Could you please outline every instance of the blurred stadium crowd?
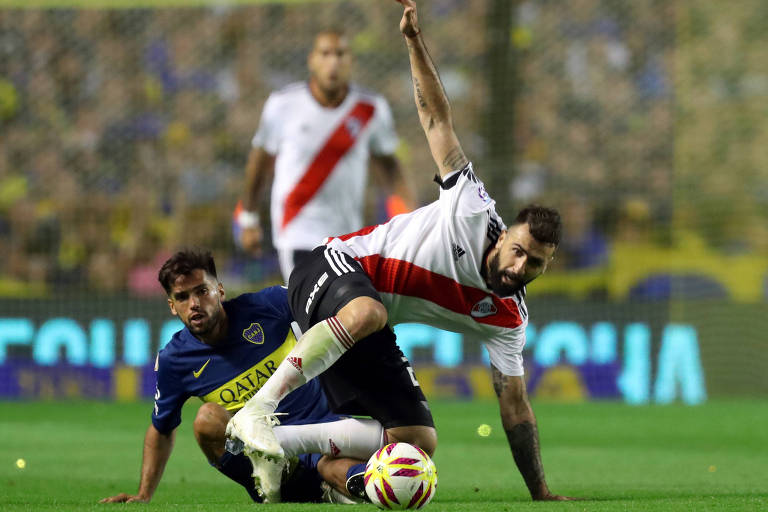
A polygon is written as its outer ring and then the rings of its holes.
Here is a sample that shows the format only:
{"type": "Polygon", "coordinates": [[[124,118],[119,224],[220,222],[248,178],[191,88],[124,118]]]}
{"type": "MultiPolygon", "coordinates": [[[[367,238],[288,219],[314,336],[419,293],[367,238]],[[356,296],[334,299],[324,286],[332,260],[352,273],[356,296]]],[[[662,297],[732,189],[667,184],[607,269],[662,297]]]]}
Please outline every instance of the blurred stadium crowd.
{"type": "MultiPolygon", "coordinates": [[[[430,160],[413,108],[407,64],[394,24],[396,15],[387,2],[353,1],[346,2],[201,8],[0,10],[0,255],[0,296],[92,292],[161,295],[155,271],[171,250],[185,244],[212,247],[230,288],[280,280],[272,255],[254,261],[237,252],[231,237],[231,214],[242,185],[245,160],[263,102],[271,90],[306,76],[306,53],[316,29],[329,25],[346,26],[356,55],[355,80],[384,94],[392,106],[402,143],[400,153],[424,204],[435,197],[430,160]]],[[[514,160],[507,168],[484,168],[483,117],[491,109],[483,60],[489,48],[485,29],[489,0],[434,0],[426,2],[429,38],[454,107],[458,133],[481,175],[509,176],[509,190],[491,190],[499,202],[543,201],[561,208],[567,228],[556,269],[566,276],[576,272],[615,268],[616,247],[627,244],[652,250],[692,243],[704,253],[765,255],[768,245],[768,124],[755,106],[768,96],[768,78],[757,62],[767,62],[768,3],[748,0],[753,7],[726,13],[708,3],[602,0],[530,0],[518,3],[509,40],[517,52],[519,86],[513,124],[493,128],[514,131],[514,160]],[[722,51],[732,59],[715,58],[722,51]]],[[[383,221],[374,195],[368,222],[383,221]]]]}

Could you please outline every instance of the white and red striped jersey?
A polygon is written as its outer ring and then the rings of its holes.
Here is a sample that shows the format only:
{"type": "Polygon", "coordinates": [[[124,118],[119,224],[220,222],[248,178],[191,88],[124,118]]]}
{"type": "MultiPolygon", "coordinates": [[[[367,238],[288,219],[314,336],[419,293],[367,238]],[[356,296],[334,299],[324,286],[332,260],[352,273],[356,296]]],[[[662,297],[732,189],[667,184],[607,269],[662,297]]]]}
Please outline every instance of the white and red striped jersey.
{"type": "Polygon", "coordinates": [[[292,84],[271,94],[265,104],[258,129],[252,140],[252,147],[260,147],[276,157],[274,180],[271,192],[271,212],[273,243],[277,249],[313,249],[327,236],[342,234],[358,229],[363,225],[362,212],[370,155],[392,155],[398,143],[390,108],[384,98],[352,86],[342,104],[335,108],[322,107],[313,97],[306,82],[292,84]]]}
{"type": "Polygon", "coordinates": [[[505,227],[481,181],[476,177],[469,163],[465,168],[448,175],[442,181],[439,200],[412,212],[396,216],[386,223],[327,240],[327,245],[356,259],[369,276],[387,308],[391,324],[416,322],[459,333],[484,343],[488,350],[492,364],[505,375],[518,376],[524,374],[522,356],[528,315],[524,300],[525,289],[510,297],[500,297],[488,288],[481,274],[484,256],[488,248],[497,241],[500,233],[505,227]]]}

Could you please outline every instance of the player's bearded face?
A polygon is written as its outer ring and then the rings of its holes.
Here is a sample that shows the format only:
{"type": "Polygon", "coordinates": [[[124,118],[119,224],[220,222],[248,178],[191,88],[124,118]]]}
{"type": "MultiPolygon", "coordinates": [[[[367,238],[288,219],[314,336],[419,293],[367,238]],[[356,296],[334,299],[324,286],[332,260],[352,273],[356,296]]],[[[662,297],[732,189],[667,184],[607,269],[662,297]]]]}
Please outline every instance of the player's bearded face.
{"type": "Polygon", "coordinates": [[[545,271],[554,254],[555,245],[540,242],[531,235],[528,224],[513,225],[506,231],[501,234],[492,254],[487,260],[486,275],[486,281],[490,289],[500,296],[508,296],[517,292],[545,271]]]}
{"type": "Polygon", "coordinates": [[[222,303],[224,290],[216,280],[200,269],[195,269],[192,273],[178,277],[174,283],[169,301],[173,312],[178,315],[180,319],[193,335],[200,337],[205,337],[210,334],[214,334],[224,318],[224,313],[222,303]]]}
{"type": "Polygon", "coordinates": [[[205,308],[209,311],[202,310],[190,311],[183,323],[187,326],[191,333],[195,335],[204,335],[212,332],[219,323],[223,317],[222,308],[217,299],[213,299],[220,305],[214,308],[205,308]]]}
{"type": "Polygon", "coordinates": [[[504,297],[512,295],[524,287],[529,282],[534,278],[526,280],[524,276],[515,273],[511,271],[502,269],[500,261],[500,251],[498,251],[488,260],[488,285],[495,294],[501,297],[504,297]]]}

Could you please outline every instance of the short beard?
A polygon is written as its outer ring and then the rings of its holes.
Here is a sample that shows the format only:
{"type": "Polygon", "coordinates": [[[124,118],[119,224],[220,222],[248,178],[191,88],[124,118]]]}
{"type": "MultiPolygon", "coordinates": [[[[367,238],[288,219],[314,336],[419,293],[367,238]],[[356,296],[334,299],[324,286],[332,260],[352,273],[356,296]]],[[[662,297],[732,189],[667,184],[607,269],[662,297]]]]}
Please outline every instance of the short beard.
{"type": "Polygon", "coordinates": [[[497,251],[495,255],[488,259],[488,265],[487,269],[488,273],[488,285],[493,292],[500,297],[505,297],[510,296],[523,289],[527,282],[520,278],[515,278],[515,284],[508,284],[503,281],[504,274],[500,269],[499,259],[500,253],[497,251]]]}
{"type": "Polygon", "coordinates": [[[215,330],[219,323],[221,318],[221,309],[214,314],[208,317],[208,322],[198,328],[193,328],[191,323],[186,325],[188,329],[193,335],[198,336],[203,336],[207,335],[211,333],[215,330]]]}

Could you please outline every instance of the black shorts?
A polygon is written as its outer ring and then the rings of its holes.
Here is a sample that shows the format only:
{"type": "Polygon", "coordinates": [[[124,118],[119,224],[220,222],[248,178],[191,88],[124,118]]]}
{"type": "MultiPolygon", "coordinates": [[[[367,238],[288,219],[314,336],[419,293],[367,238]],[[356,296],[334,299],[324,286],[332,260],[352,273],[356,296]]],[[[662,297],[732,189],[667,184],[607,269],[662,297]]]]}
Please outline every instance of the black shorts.
{"type": "MultiPolygon", "coordinates": [[[[386,428],[417,425],[434,427],[434,423],[425,397],[415,377],[412,367],[397,345],[395,333],[386,325],[383,329],[359,341],[335,363],[319,377],[333,411],[339,414],[372,416],[386,428]]],[[[294,317],[303,332],[319,322],[333,316],[352,299],[362,296],[370,297],[381,302],[380,296],[358,262],[351,257],[325,246],[319,246],[291,274],[288,287],[289,300],[294,317]]]]}

